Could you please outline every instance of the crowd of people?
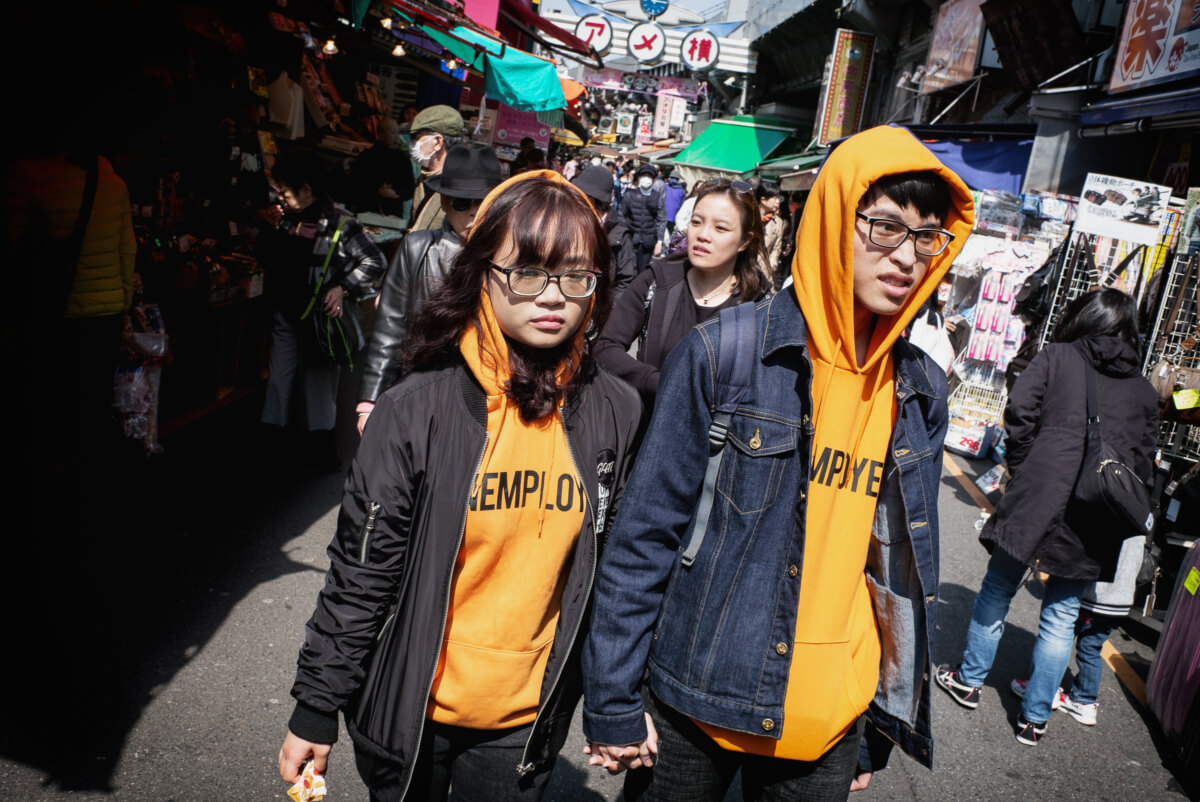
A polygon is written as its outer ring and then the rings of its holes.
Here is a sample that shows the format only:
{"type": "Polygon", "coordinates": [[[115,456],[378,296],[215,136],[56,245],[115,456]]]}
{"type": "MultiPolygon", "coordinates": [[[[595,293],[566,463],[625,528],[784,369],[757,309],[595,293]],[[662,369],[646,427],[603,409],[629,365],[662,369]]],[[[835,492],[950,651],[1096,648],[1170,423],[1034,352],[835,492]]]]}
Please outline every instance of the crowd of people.
{"type": "Polygon", "coordinates": [[[349,469],[325,583],[305,632],[278,772],[289,784],[324,767],[344,715],[359,772],[373,800],[540,799],[581,699],[589,763],[624,777],[626,800],[720,800],[739,776],[744,799],[844,799],[887,765],[893,747],[931,767],[933,687],[939,686],[965,707],[976,708],[1013,593],[1031,569],[1047,583],[1041,625],[1014,732],[1021,743],[1036,744],[1055,708],[1095,724],[1099,649],[1114,624],[1111,596],[1141,544],[1094,544],[1082,535],[1090,511],[1071,506],[1072,473],[1050,468],[1083,442],[1082,376],[1097,372],[1107,436],[1135,470],[1147,473],[1155,404],[1129,356],[1138,334],[1131,301],[1113,289],[1087,294],[1069,310],[1058,337],[1019,378],[1007,415],[1011,485],[981,539],[992,555],[974,610],[961,665],[930,669],[938,595],[938,508],[942,445],[948,424],[946,369],[911,332],[929,318],[939,286],[974,225],[971,190],[906,130],[881,126],[848,138],[830,152],[804,205],[769,182],[719,178],[685,184],[678,172],[539,150],[530,139],[507,166],[490,147],[471,142],[458,110],[436,105],[381,129],[379,142],[350,167],[351,208],[403,217],[407,233],[387,256],[332,196],[318,158],[299,150],[281,155],[272,173],[277,199],[262,249],[276,264],[269,380],[262,420],[272,431],[307,430],[317,465],[341,469],[332,437],[341,369],[356,363],[359,444],[349,469]],[[1061,688],[1075,636],[1081,673],[1068,693],[1061,688]],[[369,338],[359,323],[361,300],[377,294],[369,338]],[[409,164],[396,159],[406,136],[409,164]]]}

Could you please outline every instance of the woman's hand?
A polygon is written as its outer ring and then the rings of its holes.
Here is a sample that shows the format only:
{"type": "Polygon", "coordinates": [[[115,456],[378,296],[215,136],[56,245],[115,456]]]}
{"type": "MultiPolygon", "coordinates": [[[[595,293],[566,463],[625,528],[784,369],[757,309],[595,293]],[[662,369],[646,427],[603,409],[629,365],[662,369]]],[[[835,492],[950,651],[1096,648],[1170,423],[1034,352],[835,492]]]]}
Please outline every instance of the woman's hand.
{"type": "Polygon", "coordinates": [[[650,715],[646,713],[647,738],[638,744],[619,746],[604,745],[590,742],[583,749],[584,753],[590,756],[588,761],[589,765],[598,765],[615,775],[626,769],[634,769],[653,766],[658,750],[656,730],[650,715]]]}
{"type": "Polygon", "coordinates": [[[324,308],[327,315],[332,318],[340,318],[342,315],[342,308],[344,297],[344,290],[339,285],[331,288],[326,292],[324,300],[324,308]]]}
{"type": "Polygon", "coordinates": [[[868,787],[874,772],[860,771],[856,771],[849,791],[854,792],[864,790],[868,787]]]}
{"type": "Polygon", "coordinates": [[[297,782],[300,778],[304,763],[310,758],[314,761],[314,769],[321,774],[325,773],[328,756],[333,745],[325,744],[316,744],[305,740],[294,734],[289,730],[286,736],[278,756],[278,766],[280,775],[283,780],[290,784],[297,782]]]}

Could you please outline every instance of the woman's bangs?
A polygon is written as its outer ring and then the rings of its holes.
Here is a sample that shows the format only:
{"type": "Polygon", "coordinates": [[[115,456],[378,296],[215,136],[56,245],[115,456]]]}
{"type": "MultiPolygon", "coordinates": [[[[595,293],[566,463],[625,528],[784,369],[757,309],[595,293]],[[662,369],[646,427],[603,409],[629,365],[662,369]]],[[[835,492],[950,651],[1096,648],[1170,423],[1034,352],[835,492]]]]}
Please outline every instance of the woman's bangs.
{"type": "Polygon", "coordinates": [[[540,267],[552,273],[570,269],[595,269],[598,223],[593,212],[567,193],[574,192],[554,186],[551,190],[531,194],[520,207],[512,228],[518,256],[518,264],[540,267]]]}

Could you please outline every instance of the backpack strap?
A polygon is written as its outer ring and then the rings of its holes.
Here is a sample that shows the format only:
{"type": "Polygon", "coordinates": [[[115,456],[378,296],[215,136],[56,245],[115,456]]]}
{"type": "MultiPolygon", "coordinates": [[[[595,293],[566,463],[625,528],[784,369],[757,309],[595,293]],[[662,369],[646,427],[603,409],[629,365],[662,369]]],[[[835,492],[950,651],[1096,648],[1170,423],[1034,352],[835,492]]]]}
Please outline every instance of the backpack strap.
{"type": "Polygon", "coordinates": [[[715,383],[714,413],[708,432],[709,456],[701,494],[696,510],[696,517],[681,560],[683,566],[691,566],[703,542],[713,505],[715,485],[732,415],[749,390],[752,364],[755,357],[756,329],[755,303],[747,302],[720,311],[720,342],[715,383]]]}

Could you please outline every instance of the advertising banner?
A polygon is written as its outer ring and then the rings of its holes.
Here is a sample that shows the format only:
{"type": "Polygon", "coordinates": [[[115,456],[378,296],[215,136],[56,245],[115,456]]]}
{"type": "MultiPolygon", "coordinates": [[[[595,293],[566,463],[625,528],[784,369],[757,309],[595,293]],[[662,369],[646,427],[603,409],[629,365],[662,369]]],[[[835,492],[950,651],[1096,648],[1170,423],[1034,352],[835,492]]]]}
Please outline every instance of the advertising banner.
{"type": "Polygon", "coordinates": [[[1159,228],[1170,197],[1169,187],[1119,177],[1090,173],[1086,177],[1074,229],[1079,232],[1106,236],[1138,244],[1153,245],[1158,241],[1159,228]]]}
{"type": "Polygon", "coordinates": [[[930,46],[921,93],[926,94],[969,81],[975,74],[984,32],[984,20],[980,7],[984,0],[948,0],[939,9],[933,40],[930,46]]]}
{"type": "Polygon", "coordinates": [[[695,103],[701,92],[701,81],[675,76],[655,76],[636,72],[632,73],[610,68],[600,69],[584,67],[580,82],[586,86],[594,88],[640,92],[650,94],[666,94],[685,98],[695,103]]]}
{"type": "Polygon", "coordinates": [[[638,146],[654,143],[655,139],[652,129],[652,118],[648,115],[643,115],[638,118],[637,127],[637,132],[635,141],[638,146]]]}
{"type": "Polygon", "coordinates": [[[497,110],[493,126],[492,143],[499,153],[500,148],[519,148],[521,139],[525,137],[533,138],[536,146],[544,150],[548,147],[553,127],[539,121],[533,112],[514,109],[502,103],[497,110]]]}
{"type": "Polygon", "coordinates": [[[818,144],[825,145],[831,141],[856,133],[860,130],[869,83],[870,71],[873,59],[875,40],[873,35],[839,28],[836,35],[834,47],[830,62],[817,135],[818,144]]]}
{"type": "Polygon", "coordinates": [[[656,141],[669,137],[675,102],[685,103],[681,100],[669,95],[660,95],[658,97],[653,126],[653,136],[656,141]]]}
{"type": "Polygon", "coordinates": [[[1109,92],[1117,93],[1200,74],[1200,0],[1130,0],[1110,81],[1109,92]]]}
{"type": "Polygon", "coordinates": [[[628,135],[633,133],[635,120],[635,115],[622,112],[617,115],[616,120],[616,133],[619,135],[628,135]]]}

